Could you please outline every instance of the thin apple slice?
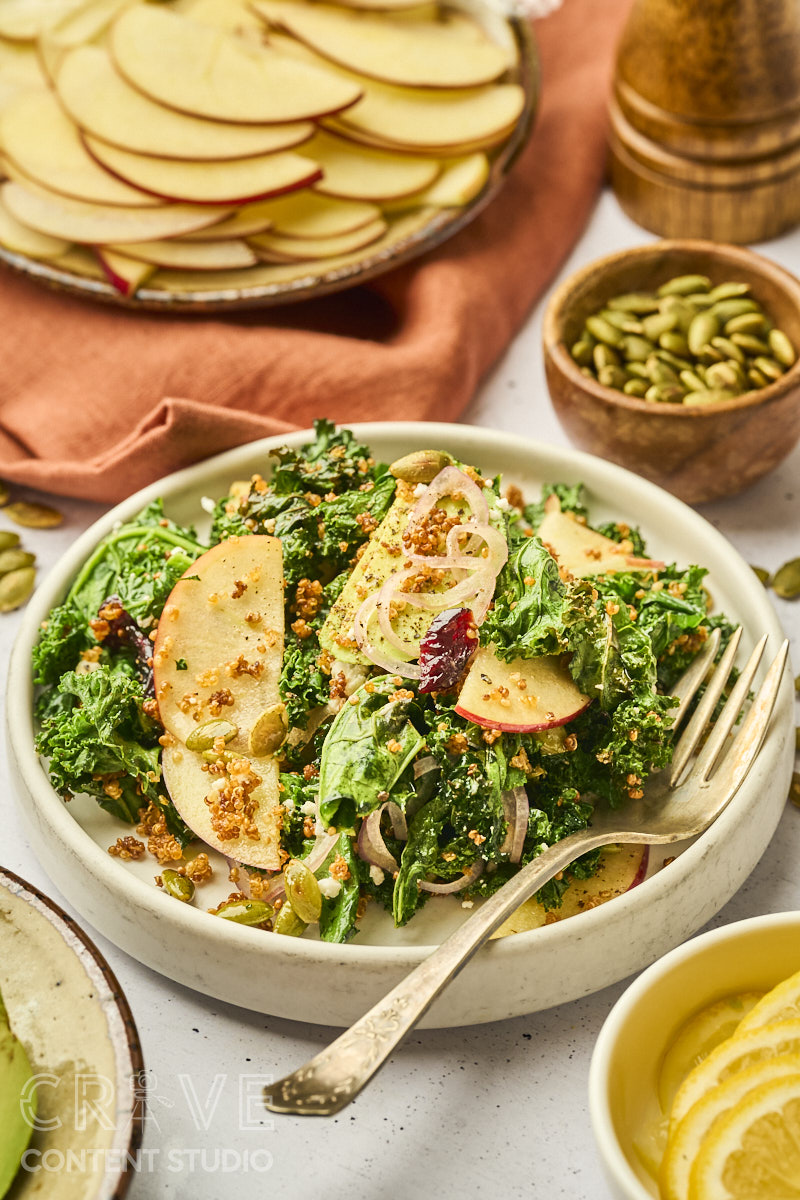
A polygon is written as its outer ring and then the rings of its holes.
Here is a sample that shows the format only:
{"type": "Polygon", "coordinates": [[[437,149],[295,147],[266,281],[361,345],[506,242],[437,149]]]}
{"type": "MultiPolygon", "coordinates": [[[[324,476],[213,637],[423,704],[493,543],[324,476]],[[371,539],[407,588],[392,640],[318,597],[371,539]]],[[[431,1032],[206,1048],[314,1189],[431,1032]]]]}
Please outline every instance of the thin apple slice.
{"type": "Polygon", "coordinates": [[[81,46],[101,38],[117,15],[130,4],[132,0],[87,0],[80,8],[68,13],[61,19],[40,33],[37,43],[37,50],[43,71],[50,86],[54,86],[61,65],[66,55],[72,48],[81,46]]]}
{"type": "Polygon", "coordinates": [[[410,87],[467,88],[494,81],[511,66],[509,51],[493,43],[475,23],[466,23],[463,17],[442,13],[437,21],[397,19],[391,15],[344,9],[321,3],[307,4],[281,0],[255,0],[253,7],[269,22],[285,28],[324,57],[370,78],[410,87]]]}
{"type": "Polygon", "coordinates": [[[248,205],[218,224],[206,229],[200,230],[184,235],[182,240],[195,242],[212,241],[228,238],[243,238],[264,232],[271,228],[272,220],[266,208],[272,201],[261,201],[248,205]]]}
{"type": "Polygon", "coordinates": [[[499,659],[490,645],[476,653],[459,694],[456,713],[477,724],[505,731],[529,732],[561,726],[576,717],[590,704],[590,698],[581,693],[559,656],[546,656],[530,659],[515,658],[508,662],[499,659]]]}
{"type": "Polygon", "coordinates": [[[564,513],[551,504],[550,511],[546,511],[537,533],[561,567],[575,577],[587,577],[614,572],[642,570],[658,571],[666,565],[661,561],[633,556],[626,547],[578,522],[572,514],[564,513]]]}
{"type": "Polygon", "coordinates": [[[458,207],[465,205],[475,198],[483,188],[489,176],[489,162],[484,153],[480,153],[442,163],[441,175],[426,189],[402,200],[397,200],[386,205],[387,211],[404,208],[412,204],[426,204],[437,208],[458,207]]]}
{"type": "Polygon", "coordinates": [[[134,89],[121,78],[104,49],[93,46],[82,46],[69,51],[64,57],[57,73],[56,86],[59,98],[70,116],[81,129],[107,143],[135,153],[171,159],[216,162],[255,156],[288,149],[304,142],[313,134],[314,126],[306,122],[266,126],[236,125],[211,121],[166,109],[134,89]]]}
{"type": "Polygon", "coordinates": [[[25,42],[14,42],[0,41],[0,78],[3,82],[35,87],[46,86],[46,79],[43,74],[41,64],[35,45],[25,42]]]}
{"type": "Polygon", "coordinates": [[[114,24],[111,34],[111,55],[117,69],[133,86],[164,105],[197,116],[240,123],[272,123],[305,120],[345,109],[359,98],[360,90],[355,83],[291,59],[270,48],[196,22],[179,14],[153,6],[140,6],[129,9],[114,24]]]}
{"type": "Polygon", "coordinates": [[[251,735],[267,710],[280,703],[278,683],[282,666],[284,627],[282,552],[280,539],[258,535],[227,539],[202,555],[173,589],[160,619],[153,652],[155,690],[162,724],[178,745],[166,746],[163,758],[165,780],[175,805],[190,828],[207,843],[242,862],[272,869],[278,867],[276,835],[280,797],[277,766],[272,748],[257,744],[251,735]],[[232,758],[217,772],[204,771],[200,752],[224,744],[211,741],[208,747],[193,745],[192,738],[202,737],[214,719],[229,723],[225,745],[232,758]],[[233,790],[238,782],[246,812],[235,815],[233,790]]]}
{"type": "Polygon", "coordinates": [[[154,273],[155,267],[151,264],[135,260],[117,252],[109,247],[98,247],[95,251],[100,264],[112,286],[124,296],[132,296],[144,282],[154,273]]]}
{"type": "Polygon", "coordinates": [[[269,261],[269,255],[275,255],[278,261],[311,261],[321,258],[333,258],[365,247],[376,241],[383,235],[387,228],[386,222],[380,217],[366,225],[349,233],[327,238],[319,237],[310,238],[292,237],[283,237],[268,232],[249,240],[258,254],[264,253],[269,261]]]}
{"type": "Polygon", "coordinates": [[[84,246],[74,245],[64,253],[49,261],[52,266],[78,276],[90,279],[95,281],[108,282],[108,275],[101,265],[96,253],[84,246]]]}
{"type": "Polygon", "coordinates": [[[339,0],[341,7],[378,12],[391,12],[396,15],[402,12],[411,15],[416,19],[435,19],[438,13],[438,5],[425,3],[420,0],[339,0]]]}
{"type": "Polygon", "coordinates": [[[321,177],[321,171],[315,162],[289,151],[217,163],[170,160],[140,155],[112,146],[88,135],[83,135],[86,148],[103,168],[145,192],[162,199],[198,204],[240,204],[306,187],[321,177]]]}
{"type": "Polygon", "coordinates": [[[37,259],[52,259],[67,252],[70,247],[70,243],[62,239],[49,236],[31,228],[17,220],[0,200],[0,244],[8,250],[37,259]]]}
{"type": "Polygon", "coordinates": [[[438,145],[430,143],[416,145],[387,140],[361,130],[356,127],[336,118],[325,118],[320,125],[328,132],[357,145],[399,155],[430,155],[436,159],[467,156],[475,153],[490,152],[509,137],[513,131],[513,125],[492,138],[472,142],[438,145]]]}
{"type": "Polygon", "coordinates": [[[499,928],[492,936],[498,938],[539,928],[555,919],[559,921],[588,911],[629,891],[645,880],[649,861],[649,850],[647,846],[622,844],[605,847],[601,852],[600,863],[597,871],[589,880],[573,879],[564,895],[561,907],[551,910],[552,914],[548,919],[548,911],[533,897],[521,905],[499,928]]]}
{"type": "Polygon", "coordinates": [[[184,0],[172,6],[173,10],[182,13],[195,21],[217,28],[221,28],[231,32],[240,32],[253,30],[263,34],[263,24],[244,0],[184,0]]]}
{"type": "Polygon", "coordinates": [[[436,179],[440,168],[435,160],[360,147],[332,134],[320,131],[306,146],[306,152],[322,169],[324,178],[315,185],[315,191],[324,195],[344,199],[357,199],[382,202],[420,193],[436,179]]]}
{"type": "Polygon", "coordinates": [[[242,240],[232,239],[202,242],[187,242],[171,239],[119,245],[110,248],[127,257],[157,267],[205,271],[241,269],[255,264],[259,260],[253,250],[242,240]]]}
{"type": "Polygon", "coordinates": [[[157,202],[152,197],[114,177],[88,154],[72,121],[64,113],[52,93],[44,89],[33,89],[21,93],[11,100],[0,115],[0,140],[7,158],[27,176],[46,188],[77,200],[84,200],[99,204],[149,207],[157,202]]]}
{"type": "Polygon", "coordinates": [[[265,210],[270,213],[273,233],[278,236],[308,239],[326,239],[338,237],[359,230],[381,218],[381,212],[374,204],[362,202],[333,199],[308,191],[268,202],[265,210]]]}
{"type": "Polygon", "coordinates": [[[103,244],[152,240],[171,237],[210,225],[229,214],[229,210],[186,205],[173,205],[139,209],[96,205],[62,197],[34,185],[24,186],[11,180],[3,184],[0,193],[11,214],[20,222],[51,236],[83,244],[103,244]]]}

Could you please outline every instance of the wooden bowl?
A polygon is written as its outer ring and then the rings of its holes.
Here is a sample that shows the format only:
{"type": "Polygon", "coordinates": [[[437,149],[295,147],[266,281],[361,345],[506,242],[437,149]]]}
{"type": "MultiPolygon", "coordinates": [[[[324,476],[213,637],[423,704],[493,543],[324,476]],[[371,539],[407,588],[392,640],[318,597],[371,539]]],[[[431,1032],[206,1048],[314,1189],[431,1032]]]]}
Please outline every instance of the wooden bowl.
{"type": "Polygon", "coordinates": [[[700,273],[709,276],[714,284],[736,280],[749,283],[753,298],[800,349],[800,281],[779,266],[744,248],[707,241],[662,241],[611,255],[596,261],[569,277],[552,296],[544,317],[543,337],[546,376],[555,410],[568,435],[579,447],[636,471],[692,504],[734,494],[761,478],[789,454],[800,437],[800,358],[780,379],[766,387],[702,407],[662,404],[629,396],[583,375],[567,349],[579,338],[586,317],[600,309],[610,298],[627,292],[652,290],[676,275],[700,273]]]}

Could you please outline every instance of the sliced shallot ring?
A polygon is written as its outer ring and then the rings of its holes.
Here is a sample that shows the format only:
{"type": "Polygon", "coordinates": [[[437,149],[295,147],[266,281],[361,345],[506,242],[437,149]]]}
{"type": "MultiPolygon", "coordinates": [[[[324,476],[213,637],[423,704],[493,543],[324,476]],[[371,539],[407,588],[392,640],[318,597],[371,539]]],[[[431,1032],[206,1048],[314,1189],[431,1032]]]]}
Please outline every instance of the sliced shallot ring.
{"type": "Polygon", "coordinates": [[[398,869],[398,863],[386,846],[380,828],[380,820],[386,804],[382,804],[379,808],[375,810],[362,820],[357,840],[357,852],[362,861],[394,874],[398,869]]]}
{"type": "Polygon", "coordinates": [[[517,864],[521,861],[525,838],[527,834],[530,806],[525,786],[520,786],[511,790],[515,798],[515,813],[511,844],[509,851],[509,858],[510,862],[517,864]]]}
{"type": "Polygon", "coordinates": [[[432,755],[428,755],[415,761],[413,767],[414,778],[417,779],[435,770],[439,769],[439,765],[436,759],[432,755]]]}
{"type": "Polygon", "coordinates": [[[462,495],[469,505],[472,513],[479,521],[487,521],[489,513],[487,502],[480,487],[467,475],[457,467],[450,465],[441,470],[434,478],[419,498],[409,517],[409,522],[416,522],[422,519],[435,505],[439,499],[448,496],[462,495]]]}
{"type": "Polygon", "coordinates": [[[373,612],[377,605],[378,593],[374,593],[364,601],[355,614],[353,626],[354,637],[360,650],[376,665],[390,674],[394,674],[410,679],[419,679],[421,675],[421,668],[416,663],[407,663],[383,654],[372,644],[367,631],[367,627],[373,612]]]}
{"type": "Polygon", "coordinates": [[[408,837],[408,828],[405,814],[400,806],[395,801],[387,801],[384,806],[389,815],[392,826],[394,836],[399,840],[405,841],[408,837]]]}
{"type": "Polygon", "coordinates": [[[440,895],[456,893],[467,887],[478,879],[484,868],[484,861],[478,858],[460,878],[445,884],[430,882],[426,880],[421,881],[419,885],[421,890],[440,895]]]}
{"type": "Polygon", "coordinates": [[[314,845],[307,855],[304,856],[301,861],[313,872],[319,868],[333,848],[338,838],[338,834],[330,834],[326,832],[319,835],[314,845]]]}

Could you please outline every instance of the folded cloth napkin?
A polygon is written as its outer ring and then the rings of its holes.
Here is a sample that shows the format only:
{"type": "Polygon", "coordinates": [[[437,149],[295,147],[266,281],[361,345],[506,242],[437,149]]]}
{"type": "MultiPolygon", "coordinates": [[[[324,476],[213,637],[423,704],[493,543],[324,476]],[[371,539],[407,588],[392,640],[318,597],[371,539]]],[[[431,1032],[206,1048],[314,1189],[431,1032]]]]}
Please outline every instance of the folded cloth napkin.
{"type": "Polygon", "coordinates": [[[542,100],[534,134],[498,198],[471,225],[439,249],[364,286],[316,301],[225,316],[169,317],[107,308],[51,292],[9,272],[0,272],[0,475],[58,494],[115,502],[161,475],[257,437],[307,426],[320,415],[342,422],[388,419],[456,419],[470,401],[482,377],[499,357],[581,233],[602,182],[605,159],[605,104],[614,45],[631,0],[566,0],[562,8],[536,24],[543,74],[542,100]]]}

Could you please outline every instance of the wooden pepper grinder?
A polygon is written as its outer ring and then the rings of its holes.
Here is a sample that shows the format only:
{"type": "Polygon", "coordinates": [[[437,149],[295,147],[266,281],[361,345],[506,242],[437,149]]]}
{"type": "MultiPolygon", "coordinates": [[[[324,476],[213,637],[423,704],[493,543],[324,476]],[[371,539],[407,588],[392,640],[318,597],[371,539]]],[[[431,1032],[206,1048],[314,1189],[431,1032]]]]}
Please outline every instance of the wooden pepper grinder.
{"type": "Polygon", "coordinates": [[[666,237],[691,237],[738,243],[756,242],[771,238],[800,222],[800,3],[796,0],[636,0],[619,45],[610,111],[611,177],[620,205],[639,224],[666,237]]]}

